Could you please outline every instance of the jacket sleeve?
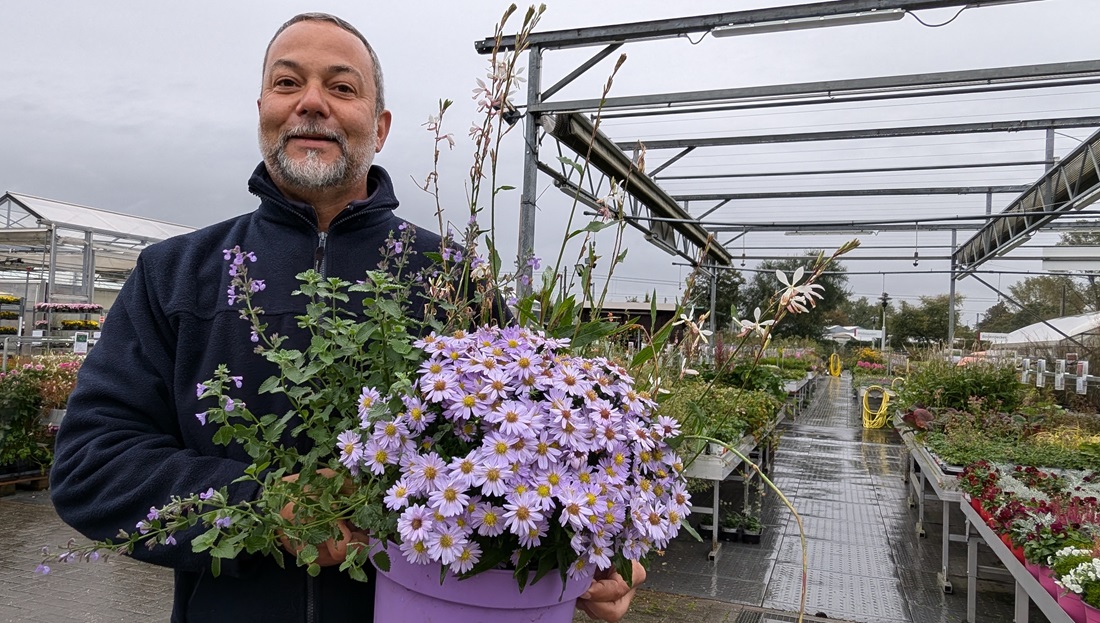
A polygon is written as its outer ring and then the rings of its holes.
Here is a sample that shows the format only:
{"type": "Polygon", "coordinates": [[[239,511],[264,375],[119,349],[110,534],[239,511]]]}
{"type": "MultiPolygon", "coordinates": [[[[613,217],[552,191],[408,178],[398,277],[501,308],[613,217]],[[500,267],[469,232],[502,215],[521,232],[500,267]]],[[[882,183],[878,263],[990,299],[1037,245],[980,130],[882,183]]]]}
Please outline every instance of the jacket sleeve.
{"type": "MultiPolygon", "coordinates": [[[[51,496],[58,514],[67,523],[92,540],[114,539],[121,528],[133,533],[136,523],[145,518],[151,507],[165,505],[173,495],[182,496],[228,485],[231,502],[256,498],[260,486],[252,482],[229,484],[244,473],[246,463],[204,454],[185,445],[179,419],[195,415],[177,413],[173,379],[176,368],[176,335],[157,297],[156,284],[157,275],[166,279],[143,255],[111,309],[100,340],[89,353],[79,373],[77,385],[67,405],[67,412],[56,440],[54,465],[51,474],[51,496]]],[[[190,540],[201,531],[196,529],[190,534],[176,534],[177,546],[135,547],[133,558],[181,570],[196,571],[209,567],[209,556],[192,553],[190,540]]],[[[235,561],[223,561],[223,573],[235,574],[240,571],[235,561]]]]}

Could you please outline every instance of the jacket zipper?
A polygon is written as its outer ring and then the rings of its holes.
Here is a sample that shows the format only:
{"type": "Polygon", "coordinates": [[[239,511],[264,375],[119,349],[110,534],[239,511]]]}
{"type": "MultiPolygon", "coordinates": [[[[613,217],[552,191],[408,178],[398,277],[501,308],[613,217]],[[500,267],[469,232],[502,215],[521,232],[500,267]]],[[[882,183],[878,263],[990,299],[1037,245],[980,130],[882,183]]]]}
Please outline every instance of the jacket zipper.
{"type": "Polygon", "coordinates": [[[307,575],[307,580],[306,595],[307,599],[306,610],[306,623],[315,623],[316,619],[315,612],[315,577],[307,575]]]}
{"type": "Polygon", "coordinates": [[[315,264],[314,269],[324,277],[325,277],[326,258],[325,255],[328,236],[328,232],[320,231],[318,234],[318,245],[315,250],[314,257],[315,264]]]}

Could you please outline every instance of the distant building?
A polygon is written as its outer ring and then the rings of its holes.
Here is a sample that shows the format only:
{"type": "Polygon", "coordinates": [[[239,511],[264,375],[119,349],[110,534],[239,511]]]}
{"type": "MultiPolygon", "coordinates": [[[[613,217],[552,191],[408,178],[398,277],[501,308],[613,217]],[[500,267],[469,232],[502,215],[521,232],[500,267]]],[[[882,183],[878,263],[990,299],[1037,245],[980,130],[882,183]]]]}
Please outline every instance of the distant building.
{"type": "Polygon", "coordinates": [[[866,329],[856,326],[833,325],[825,327],[823,339],[844,343],[851,341],[863,343],[876,343],[881,341],[882,331],[874,329],[866,329]]]}

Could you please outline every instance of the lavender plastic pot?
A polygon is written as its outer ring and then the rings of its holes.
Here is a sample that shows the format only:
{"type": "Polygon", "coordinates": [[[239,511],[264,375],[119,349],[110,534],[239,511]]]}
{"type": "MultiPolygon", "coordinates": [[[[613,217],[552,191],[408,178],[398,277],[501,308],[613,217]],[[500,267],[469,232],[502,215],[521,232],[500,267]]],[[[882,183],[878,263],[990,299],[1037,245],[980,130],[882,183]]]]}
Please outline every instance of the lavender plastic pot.
{"type": "Polygon", "coordinates": [[[1086,620],[1085,605],[1080,596],[1072,592],[1066,592],[1059,595],[1058,599],[1058,603],[1075,623],[1085,623],[1086,620]]]}
{"type": "Polygon", "coordinates": [[[395,546],[390,544],[387,549],[391,562],[389,572],[378,571],[375,590],[374,621],[378,623],[413,621],[422,623],[572,623],[576,599],[588,589],[591,583],[591,576],[568,580],[563,593],[560,575],[552,572],[520,592],[511,571],[489,571],[461,581],[450,574],[440,584],[440,568],[438,564],[421,565],[409,563],[395,546]]]}

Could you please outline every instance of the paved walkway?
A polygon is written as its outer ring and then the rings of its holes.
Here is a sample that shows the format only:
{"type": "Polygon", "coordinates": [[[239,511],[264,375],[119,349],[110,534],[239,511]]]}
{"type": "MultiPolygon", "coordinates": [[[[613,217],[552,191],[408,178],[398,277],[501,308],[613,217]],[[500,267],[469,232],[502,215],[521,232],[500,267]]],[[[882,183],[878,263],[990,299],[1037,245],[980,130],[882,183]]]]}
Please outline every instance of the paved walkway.
{"type": "MultiPolygon", "coordinates": [[[[812,403],[800,416],[785,424],[772,477],[798,511],[804,523],[809,569],[806,613],[870,623],[957,623],[964,620],[966,600],[965,548],[961,543],[952,545],[951,577],[955,593],[947,596],[938,588],[935,572],[940,563],[940,524],[927,523],[942,515],[937,501],[926,507],[926,538],[918,538],[914,533],[915,511],[908,507],[904,478],[905,466],[902,442],[894,430],[865,430],[848,376],[820,379],[812,403]]],[[[765,535],[760,545],[725,543],[717,562],[707,562],[708,545],[680,537],[673,543],[649,585],[653,590],[761,607],[774,611],[797,611],[800,593],[801,555],[797,524],[788,509],[771,493],[764,503],[765,535]]],[[[979,583],[977,623],[1002,623],[1012,620],[1012,586],[983,580],[979,583]]],[[[740,484],[727,483],[721,494],[738,500],[740,484]]],[[[986,552],[980,564],[995,565],[997,560],[986,552]]],[[[1045,623],[1045,619],[1033,608],[1031,622],[1045,623]]],[[[953,523],[957,532],[963,521],[960,511],[953,523]]]]}
{"type": "MultiPolygon", "coordinates": [[[[934,581],[940,553],[939,525],[926,521],[927,538],[919,539],[913,533],[914,511],[907,507],[900,441],[892,431],[865,431],[847,378],[819,380],[819,389],[811,405],[801,416],[785,425],[772,476],[804,518],[809,562],[807,614],[827,614],[827,619],[808,616],[805,621],[888,623],[959,623],[965,616],[965,548],[954,544],[951,571],[956,593],[944,596],[934,581]]],[[[57,546],[78,535],[58,520],[45,492],[21,492],[0,500],[0,622],[83,623],[168,621],[172,575],[166,570],[121,558],[104,563],[57,565],[48,577],[33,575],[43,545],[57,546]]],[[[717,562],[707,561],[708,545],[681,536],[655,564],[650,579],[625,621],[629,623],[664,623],[681,622],[776,623],[797,621],[801,551],[795,520],[774,494],[767,496],[762,513],[766,528],[761,545],[725,543],[717,562]]],[[[978,623],[1011,622],[1011,586],[982,581],[979,586],[978,623]]],[[[722,499],[735,499],[741,484],[727,482],[722,499]]],[[[925,518],[940,518],[939,507],[930,503],[925,518]]],[[[1046,623],[1035,610],[1031,621],[1046,623]]]]}

